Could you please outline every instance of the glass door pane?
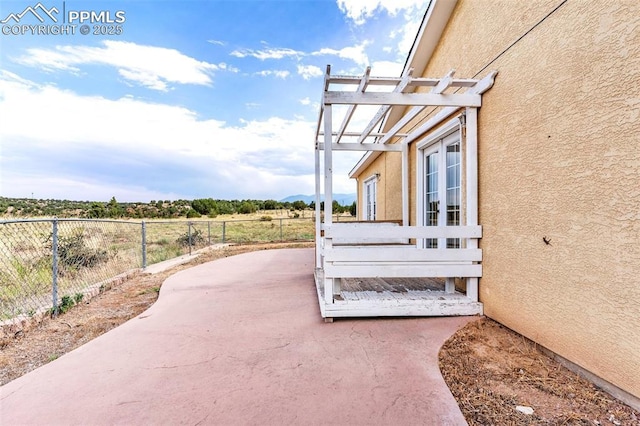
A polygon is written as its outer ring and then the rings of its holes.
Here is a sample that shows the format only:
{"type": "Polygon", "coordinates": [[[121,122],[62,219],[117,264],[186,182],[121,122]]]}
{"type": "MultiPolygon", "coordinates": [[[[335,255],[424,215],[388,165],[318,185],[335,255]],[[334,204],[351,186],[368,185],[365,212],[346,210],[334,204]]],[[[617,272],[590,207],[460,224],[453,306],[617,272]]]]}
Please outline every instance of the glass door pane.
{"type": "MultiPolygon", "coordinates": [[[[424,157],[425,182],[424,183],[425,192],[424,197],[424,215],[423,222],[425,226],[438,226],[439,206],[438,175],[438,162],[439,152],[436,151],[424,157]]],[[[424,248],[437,248],[438,244],[438,239],[425,239],[424,244],[424,248]]]]}
{"type": "MultiPolygon", "coordinates": [[[[446,216],[447,226],[460,226],[460,212],[461,190],[460,182],[461,166],[460,144],[458,140],[457,142],[446,146],[446,216]]],[[[460,248],[460,239],[450,237],[447,241],[447,248],[460,248]]]]}

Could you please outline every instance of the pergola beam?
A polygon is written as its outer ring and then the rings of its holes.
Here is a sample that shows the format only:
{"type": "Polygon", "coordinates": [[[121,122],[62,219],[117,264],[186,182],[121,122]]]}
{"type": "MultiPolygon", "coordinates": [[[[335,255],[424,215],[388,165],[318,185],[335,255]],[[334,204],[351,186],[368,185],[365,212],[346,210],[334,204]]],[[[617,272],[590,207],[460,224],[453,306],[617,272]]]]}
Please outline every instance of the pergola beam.
{"type": "Polygon", "coordinates": [[[440,80],[437,85],[433,87],[430,93],[435,94],[441,94],[450,86],[451,86],[452,81],[452,77],[455,72],[455,70],[451,70],[446,76],[441,79],[440,80]]]}
{"type": "Polygon", "coordinates": [[[327,91],[324,97],[324,103],[336,105],[343,104],[374,105],[383,105],[380,111],[384,110],[380,118],[374,117],[371,123],[377,118],[378,123],[391,106],[425,106],[444,107],[448,106],[461,107],[481,107],[481,95],[464,93],[460,94],[407,93],[384,93],[380,92],[364,93],[327,91]]]}
{"type": "Polygon", "coordinates": [[[394,125],[387,133],[382,136],[378,142],[380,144],[384,144],[390,140],[394,137],[405,137],[409,134],[403,134],[397,133],[407,124],[425,108],[424,106],[415,106],[394,125]]]}
{"type": "MultiPolygon", "coordinates": [[[[390,144],[368,143],[364,144],[358,143],[332,143],[332,150],[337,151],[371,151],[394,152],[401,152],[402,148],[400,144],[390,144]]],[[[316,144],[317,150],[325,150],[325,143],[319,142],[316,144]]]]}
{"type": "MultiPolygon", "coordinates": [[[[406,87],[431,87],[436,86],[440,83],[441,79],[437,78],[414,78],[407,82],[406,87]]],[[[396,86],[403,80],[400,78],[370,77],[368,85],[373,86],[396,86]]],[[[359,83],[362,77],[340,76],[331,76],[329,82],[331,84],[354,85],[359,83]]],[[[451,79],[451,87],[473,87],[478,81],[474,79],[451,79]]]]}
{"type": "MultiPolygon", "coordinates": [[[[372,132],[367,136],[372,137],[383,137],[389,134],[389,132],[372,132]]],[[[346,137],[359,137],[361,134],[361,132],[344,132],[343,136],[346,137]]],[[[398,133],[393,135],[393,136],[400,137],[404,137],[408,136],[408,133],[398,133]]],[[[319,135],[319,136],[323,136],[325,132],[321,131],[320,130],[319,135]]],[[[332,135],[335,136],[337,135],[337,132],[332,132],[332,135]]],[[[422,109],[422,106],[418,108],[422,109]]]]}
{"type": "MultiPolygon", "coordinates": [[[[326,68],[326,72],[324,78],[324,86],[323,93],[324,93],[328,90],[331,76],[330,75],[331,66],[328,64],[326,68]]],[[[324,103],[321,103],[320,108],[316,129],[316,135],[318,135],[320,131],[324,112],[324,103]]]]}
{"type": "MultiPolygon", "coordinates": [[[[368,136],[372,131],[374,127],[378,124],[390,109],[390,105],[386,105],[383,103],[377,105],[382,105],[376,114],[363,131],[362,134],[358,140],[359,143],[362,143],[368,136]]],[[[395,88],[393,93],[399,93],[403,91],[406,87],[412,78],[413,68],[409,68],[404,76],[400,80],[397,84],[395,88]]],[[[325,101],[327,92],[325,90],[325,101]]]]}
{"type": "MultiPolygon", "coordinates": [[[[393,138],[401,136],[397,133],[426,107],[423,106],[415,106],[406,114],[380,139],[377,142],[381,144],[385,144],[393,138]]],[[[452,85],[453,79],[452,77],[456,70],[452,70],[435,85],[431,91],[431,93],[438,94],[442,93],[448,87],[452,85]]]]}
{"type": "MultiPolygon", "coordinates": [[[[339,143],[352,117],[357,105],[355,104],[349,106],[349,108],[345,115],[342,123],[338,132],[337,133],[335,142],[339,143]]],[[[362,77],[357,89],[356,92],[364,93],[368,84],[370,75],[371,68],[370,66],[366,68],[365,74],[362,77]]]]}

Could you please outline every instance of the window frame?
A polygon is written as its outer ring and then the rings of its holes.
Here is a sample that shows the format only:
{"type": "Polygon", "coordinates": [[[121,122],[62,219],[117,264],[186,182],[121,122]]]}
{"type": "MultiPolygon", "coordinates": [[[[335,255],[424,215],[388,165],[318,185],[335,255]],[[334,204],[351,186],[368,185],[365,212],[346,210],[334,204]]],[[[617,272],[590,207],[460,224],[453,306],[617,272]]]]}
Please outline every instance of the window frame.
{"type": "Polygon", "coordinates": [[[363,207],[362,214],[363,220],[369,221],[373,221],[377,220],[378,213],[377,208],[377,199],[378,189],[377,187],[378,175],[374,174],[363,181],[363,207]],[[370,218],[369,212],[372,211],[369,209],[370,205],[368,195],[368,191],[371,187],[373,191],[372,213],[370,218]]]}

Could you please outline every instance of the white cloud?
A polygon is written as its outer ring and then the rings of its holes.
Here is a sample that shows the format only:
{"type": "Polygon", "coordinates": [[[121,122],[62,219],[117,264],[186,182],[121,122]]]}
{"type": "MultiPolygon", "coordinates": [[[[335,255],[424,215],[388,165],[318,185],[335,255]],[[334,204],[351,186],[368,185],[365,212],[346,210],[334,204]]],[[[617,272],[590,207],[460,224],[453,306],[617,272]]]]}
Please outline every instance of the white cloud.
{"type": "Polygon", "coordinates": [[[401,74],[405,63],[398,62],[384,61],[377,61],[372,64],[371,69],[371,75],[375,76],[394,77],[399,77],[401,74]]]}
{"type": "Polygon", "coordinates": [[[400,37],[397,46],[398,55],[404,58],[408,55],[411,48],[414,42],[423,17],[422,13],[417,13],[412,15],[408,14],[405,17],[406,22],[402,29],[397,32],[400,37]]]}
{"type": "Polygon", "coordinates": [[[4,196],[20,198],[25,197],[58,199],[70,199],[69,194],[73,194],[73,199],[80,201],[105,201],[114,196],[121,202],[130,202],[155,200],[159,199],[166,200],[173,200],[190,198],[184,193],[167,191],[158,191],[149,189],[134,183],[127,187],[89,179],[85,177],[68,177],[48,176],[46,192],[42,190],[42,175],[12,171],[8,172],[2,171],[2,178],[3,182],[10,182],[10,187],[3,187],[0,181],[0,193],[4,196]]]}
{"type": "Polygon", "coordinates": [[[302,56],[304,52],[300,52],[293,49],[287,48],[266,48],[261,50],[249,49],[242,49],[234,50],[231,55],[239,58],[252,57],[262,60],[271,59],[281,59],[287,57],[295,57],[302,56]]]}
{"type": "Polygon", "coordinates": [[[424,10],[426,6],[426,0],[337,0],[337,5],[342,12],[357,25],[362,25],[378,11],[384,11],[393,16],[397,14],[401,11],[415,9],[420,9],[424,10]]]}
{"type": "MultiPolygon", "coordinates": [[[[287,48],[246,49],[239,49],[231,52],[231,55],[240,58],[253,57],[261,60],[272,59],[294,58],[298,60],[311,56],[336,56],[340,58],[352,61],[360,66],[365,67],[369,64],[369,59],[365,51],[372,42],[365,40],[359,44],[338,49],[326,47],[310,53],[287,48]]],[[[323,74],[322,70],[316,66],[312,65],[298,65],[298,73],[306,79],[319,76],[323,74]]]]}
{"type": "Polygon", "coordinates": [[[94,64],[111,66],[116,68],[121,76],[126,80],[156,90],[167,90],[170,83],[208,85],[212,83],[211,76],[216,71],[227,68],[226,64],[218,65],[196,60],[174,49],[142,45],[129,42],[105,40],[100,47],[83,46],[59,45],[52,49],[42,48],[30,48],[25,55],[13,60],[19,64],[42,68],[48,71],[67,71],[77,73],[81,71],[80,66],[94,64]]]}
{"type": "Polygon", "coordinates": [[[320,107],[320,103],[316,101],[313,101],[308,97],[299,100],[300,104],[306,107],[311,111],[312,111],[317,114],[317,111],[318,113],[320,107]]]}
{"type": "Polygon", "coordinates": [[[324,72],[318,67],[313,65],[298,65],[297,68],[298,74],[302,76],[306,80],[317,77],[323,76],[324,72]]]}
{"type": "Polygon", "coordinates": [[[207,42],[215,45],[224,46],[226,45],[226,42],[217,40],[214,40],[210,39],[212,40],[207,40],[207,42]]]}
{"type": "Polygon", "coordinates": [[[337,0],[338,6],[343,13],[357,25],[362,25],[379,13],[385,12],[392,16],[402,14],[402,20],[404,21],[401,26],[390,30],[387,36],[389,41],[393,40],[397,42],[395,46],[386,46],[382,47],[383,52],[391,53],[395,49],[399,58],[405,59],[412,45],[427,7],[428,0],[337,0]]]}
{"type": "Polygon", "coordinates": [[[264,70],[256,73],[257,75],[264,76],[274,76],[278,78],[285,79],[290,75],[290,72],[286,70],[264,70]]]}
{"type": "Polygon", "coordinates": [[[239,69],[235,67],[229,65],[223,62],[222,62],[218,64],[217,65],[221,71],[222,70],[228,71],[234,73],[238,73],[239,71],[239,69]]]}
{"type": "Polygon", "coordinates": [[[315,56],[330,55],[334,55],[344,59],[352,60],[357,64],[361,66],[365,67],[369,65],[369,60],[367,55],[365,52],[365,48],[371,43],[365,39],[361,44],[353,46],[345,47],[341,49],[323,48],[311,54],[315,56]]]}
{"type": "MultiPolygon", "coordinates": [[[[313,139],[315,120],[274,118],[247,120],[233,126],[219,120],[199,118],[195,112],[181,107],[147,102],[129,97],[113,100],[97,96],[83,96],[48,85],[38,85],[4,71],[0,76],[0,116],[4,118],[0,133],[3,148],[0,164],[2,172],[2,196],[27,196],[31,193],[67,198],[96,198],[108,194],[122,201],[158,198],[171,198],[171,194],[179,194],[181,198],[212,196],[223,198],[275,198],[302,192],[313,193],[313,139]],[[51,189],[52,177],[71,194],[65,196],[51,189]]],[[[353,183],[346,177],[351,161],[335,177],[335,191],[352,192],[353,183]]]]}

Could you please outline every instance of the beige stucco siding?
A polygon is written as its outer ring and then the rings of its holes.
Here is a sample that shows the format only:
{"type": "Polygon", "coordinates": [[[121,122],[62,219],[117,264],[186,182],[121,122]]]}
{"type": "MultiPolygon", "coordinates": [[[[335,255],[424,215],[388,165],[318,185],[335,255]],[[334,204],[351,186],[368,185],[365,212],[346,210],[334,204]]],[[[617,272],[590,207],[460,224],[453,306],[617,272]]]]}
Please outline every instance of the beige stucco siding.
{"type": "Polygon", "coordinates": [[[363,206],[365,206],[363,186],[364,181],[379,173],[377,188],[378,190],[377,199],[377,220],[402,220],[402,197],[401,174],[401,164],[402,158],[400,153],[388,153],[388,155],[379,156],[372,164],[361,172],[357,180],[358,188],[358,219],[362,219],[363,206]]]}
{"type": "MultiPolygon", "coordinates": [[[[460,1],[424,76],[441,76],[454,67],[460,77],[472,77],[493,60],[478,78],[495,69],[499,72],[494,87],[484,95],[479,117],[479,199],[480,221],[484,230],[481,245],[484,255],[480,294],[486,314],[640,398],[640,2],[624,0],[618,2],[569,0],[528,34],[523,35],[562,1],[517,2],[471,1],[460,1]]],[[[415,145],[411,150],[412,180],[415,185],[415,145]]],[[[411,211],[415,221],[415,191],[411,192],[411,211]]]]}

